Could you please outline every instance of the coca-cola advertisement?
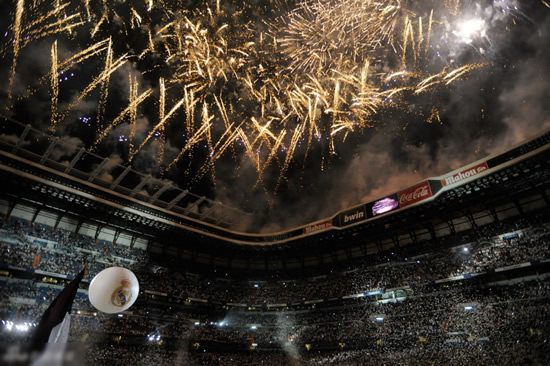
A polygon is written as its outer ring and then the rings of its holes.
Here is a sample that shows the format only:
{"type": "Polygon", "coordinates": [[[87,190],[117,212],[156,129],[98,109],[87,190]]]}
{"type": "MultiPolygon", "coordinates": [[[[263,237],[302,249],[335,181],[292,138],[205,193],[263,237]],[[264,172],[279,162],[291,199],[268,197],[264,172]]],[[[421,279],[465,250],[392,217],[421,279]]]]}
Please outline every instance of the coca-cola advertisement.
{"type": "Polygon", "coordinates": [[[425,181],[421,183],[412,187],[410,187],[398,193],[400,207],[406,207],[413,204],[421,201],[430,197],[432,197],[432,193],[429,181],[425,181]]]}

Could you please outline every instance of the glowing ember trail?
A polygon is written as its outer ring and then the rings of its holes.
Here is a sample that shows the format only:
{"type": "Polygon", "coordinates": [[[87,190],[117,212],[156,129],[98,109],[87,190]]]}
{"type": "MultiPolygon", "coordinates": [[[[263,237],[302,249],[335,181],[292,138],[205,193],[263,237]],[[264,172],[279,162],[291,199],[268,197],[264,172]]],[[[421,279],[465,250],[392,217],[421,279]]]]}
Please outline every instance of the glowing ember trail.
{"type": "MultiPolygon", "coordinates": [[[[11,61],[8,74],[7,98],[12,103],[29,98],[46,85],[50,91],[49,130],[54,135],[58,126],[73,124],[80,109],[91,110],[96,135],[89,147],[98,148],[126,124],[128,131],[118,147],[129,165],[146,150],[144,146],[154,142],[160,175],[187,161],[186,174],[195,175],[195,182],[208,172],[215,177],[217,161],[234,160],[236,169],[248,158],[252,162],[261,186],[266,170],[279,172],[277,188],[291,167],[315,158],[313,151],[324,151],[321,161],[339,154],[339,146],[353,134],[360,134],[384,121],[392,110],[424,116],[425,122],[441,121],[439,109],[435,102],[418,110],[412,99],[440,91],[491,65],[491,60],[483,56],[490,46],[487,15],[470,3],[458,1],[356,0],[304,0],[296,4],[282,0],[272,2],[271,8],[254,9],[245,2],[228,5],[218,1],[204,1],[192,10],[182,10],[177,1],[148,1],[114,4],[72,0],[53,2],[38,0],[30,4],[16,0],[8,40],[0,49],[1,57],[11,61]],[[18,64],[25,50],[41,46],[41,41],[51,45],[51,68],[31,85],[17,86],[18,64]],[[476,50],[477,58],[461,64],[457,60],[461,49],[476,50]],[[78,82],[62,83],[59,74],[79,71],[78,82]],[[111,95],[127,98],[126,103],[111,103],[111,95]],[[136,73],[139,77],[145,92],[139,93],[136,73]],[[191,169],[199,158],[203,167],[191,169]],[[258,11],[262,18],[249,16],[258,11]]],[[[518,8],[500,0],[489,5],[501,19],[511,18],[510,24],[523,16],[518,8]]]]}

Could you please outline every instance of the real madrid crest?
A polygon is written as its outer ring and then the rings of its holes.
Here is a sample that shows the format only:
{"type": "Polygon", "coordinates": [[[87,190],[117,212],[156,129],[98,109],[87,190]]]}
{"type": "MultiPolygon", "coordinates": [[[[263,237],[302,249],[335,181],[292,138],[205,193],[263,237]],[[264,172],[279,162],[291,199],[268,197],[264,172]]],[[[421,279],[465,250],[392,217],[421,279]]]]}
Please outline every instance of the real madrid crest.
{"type": "Polygon", "coordinates": [[[121,280],[121,286],[117,287],[113,292],[111,296],[111,302],[114,306],[121,307],[125,306],[132,298],[131,282],[127,280],[121,280]]]}

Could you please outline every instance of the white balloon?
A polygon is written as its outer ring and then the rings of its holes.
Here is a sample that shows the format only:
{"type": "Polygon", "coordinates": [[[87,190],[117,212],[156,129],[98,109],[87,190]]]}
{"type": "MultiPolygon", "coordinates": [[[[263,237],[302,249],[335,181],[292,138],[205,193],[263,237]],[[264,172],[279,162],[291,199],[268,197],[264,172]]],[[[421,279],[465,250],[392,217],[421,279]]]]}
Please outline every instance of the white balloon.
{"type": "Polygon", "coordinates": [[[131,307],[138,297],[139,291],[139,283],[134,273],[127,269],[120,267],[111,267],[105,269],[96,275],[91,281],[88,292],[89,299],[92,305],[100,311],[107,313],[119,313],[131,307]]]}

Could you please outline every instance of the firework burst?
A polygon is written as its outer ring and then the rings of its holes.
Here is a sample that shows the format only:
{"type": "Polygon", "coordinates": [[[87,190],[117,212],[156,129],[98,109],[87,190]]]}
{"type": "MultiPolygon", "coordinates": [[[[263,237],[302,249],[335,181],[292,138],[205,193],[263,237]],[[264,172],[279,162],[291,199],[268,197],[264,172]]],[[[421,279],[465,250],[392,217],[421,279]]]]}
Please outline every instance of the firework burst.
{"type": "MultiPolygon", "coordinates": [[[[380,111],[388,109],[410,110],[409,98],[447,87],[488,64],[490,60],[481,57],[476,62],[460,63],[446,46],[452,37],[470,47],[477,38],[488,38],[482,19],[464,23],[464,16],[474,4],[455,1],[356,0],[306,0],[296,4],[275,1],[268,7],[253,7],[245,3],[205,2],[194,11],[183,10],[179,1],[151,0],[137,4],[78,1],[53,2],[16,0],[7,43],[1,49],[3,59],[10,60],[7,93],[7,109],[47,86],[51,97],[48,120],[51,133],[75,120],[74,111],[82,102],[95,102],[95,137],[89,147],[98,149],[123,123],[130,127],[129,137],[118,149],[126,149],[127,164],[134,162],[154,140],[157,145],[159,174],[165,174],[188,161],[186,172],[194,183],[210,173],[215,178],[216,164],[230,157],[235,160],[235,172],[248,158],[257,172],[257,184],[262,185],[266,169],[278,170],[277,189],[291,165],[311,159],[314,144],[327,145],[329,154],[337,154],[339,145],[352,133],[359,133],[380,123],[380,111]],[[14,95],[19,60],[24,52],[46,42],[51,50],[51,67],[33,84],[24,86],[25,92],[14,95]],[[128,87],[123,102],[112,103],[114,76],[127,72],[128,87]],[[78,69],[83,78],[66,93],[59,77],[62,73],[78,69]],[[150,125],[138,127],[139,116],[145,113],[150,125]],[[200,168],[192,170],[191,164],[201,158],[200,168]]],[[[441,121],[438,106],[429,105],[427,122],[441,121]]],[[[495,2],[492,6],[502,11],[504,2],[495,2]]],[[[519,14],[517,7],[508,13],[519,14]]]]}

